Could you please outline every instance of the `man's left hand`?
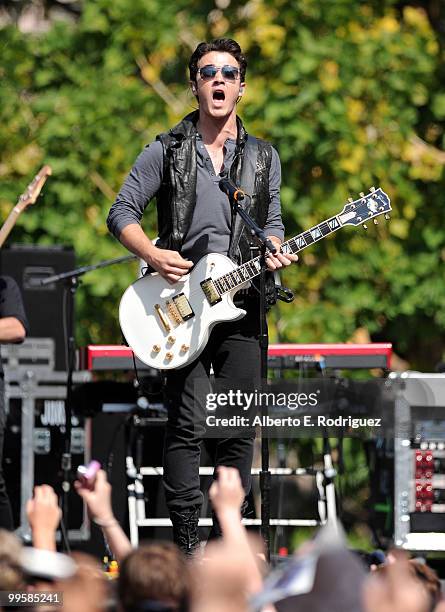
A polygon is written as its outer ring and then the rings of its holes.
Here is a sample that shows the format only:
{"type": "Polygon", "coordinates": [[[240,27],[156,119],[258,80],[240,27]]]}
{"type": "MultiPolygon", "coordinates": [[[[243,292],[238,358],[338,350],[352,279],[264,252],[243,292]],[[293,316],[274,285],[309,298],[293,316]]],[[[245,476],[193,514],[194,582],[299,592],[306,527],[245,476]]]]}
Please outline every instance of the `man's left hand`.
{"type": "Polygon", "coordinates": [[[280,252],[281,246],[281,241],[277,237],[273,236],[268,236],[268,238],[273,244],[277,249],[277,254],[268,253],[266,257],[266,264],[269,270],[275,270],[290,265],[298,260],[298,255],[294,254],[287,253],[285,254],[280,252]]]}

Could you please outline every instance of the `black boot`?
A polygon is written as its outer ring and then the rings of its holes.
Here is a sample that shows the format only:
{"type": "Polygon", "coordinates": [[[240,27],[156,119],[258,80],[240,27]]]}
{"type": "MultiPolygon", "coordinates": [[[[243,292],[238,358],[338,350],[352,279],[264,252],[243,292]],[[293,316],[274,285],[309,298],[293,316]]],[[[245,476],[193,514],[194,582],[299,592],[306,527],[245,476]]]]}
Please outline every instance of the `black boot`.
{"type": "Polygon", "coordinates": [[[198,522],[200,514],[200,506],[191,508],[180,511],[170,511],[170,516],[173,526],[173,539],[175,543],[188,558],[193,557],[198,552],[200,543],[198,522]]]}

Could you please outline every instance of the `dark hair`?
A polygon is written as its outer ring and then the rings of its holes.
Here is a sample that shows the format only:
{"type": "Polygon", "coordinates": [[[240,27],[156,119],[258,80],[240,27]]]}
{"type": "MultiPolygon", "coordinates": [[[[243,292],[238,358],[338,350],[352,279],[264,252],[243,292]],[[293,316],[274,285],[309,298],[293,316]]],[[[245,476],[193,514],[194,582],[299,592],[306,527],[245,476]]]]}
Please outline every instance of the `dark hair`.
{"type": "MultiPolygon", "coordinates": [[[[437,576],[436,572],[424,563],[416,559],[410,559],[407,564],[407,568],[411,577],[423,586],[430,601],[430,609],[432,612],[441,599],[441,583],[437,576]]],[[[388,572],[392,571],[393,567],[392,565],[384,564],[377,567],[374,575],[383,577],[387,576],[388,572]]]]}
{"type": "Polygon", "coordinates": [[[412,559],[408,562],[413,571],[415,576],[424,586],[430,599],[431,609],[432,611],[434,609],[441,599],[441,583],[434,570],[424,563],[416,559],[412,559]]]}
{"type": "Polygon", "coordinates": [[[198,70],[198,62],[204,55],[213,51],[226,52],[233,56],[238,62],[240,69],[240,79],[242,83],[245,79],[245,76],[247,68],[247,61],[238,43],[234,39],[220,38],[221,39],[216,39],[208,43],[202,42],[197,46],[190,59],[189,66],[190,80],[196,83],[196,78],[198,70]]]}
{"type": "Polygon", "coordinates": [[[172,542],[159,542],[143,545],[134,550],[125,558],[120,566],[118,585],[118,595],[123,609],[127,611],[144,608],[154,610],[153,603],[164,604],[168,608],[179,610],[187,609],[190,597],[191,577],[186,560],[180,551],[172,542]]]}
{"type": "Polygon", "coordinates": [[[25,580],[21,564],[22,545],[18,538],[12,533],[0,527],[0,591],[7,591],[23,590],[25,587],[25,580]]]}

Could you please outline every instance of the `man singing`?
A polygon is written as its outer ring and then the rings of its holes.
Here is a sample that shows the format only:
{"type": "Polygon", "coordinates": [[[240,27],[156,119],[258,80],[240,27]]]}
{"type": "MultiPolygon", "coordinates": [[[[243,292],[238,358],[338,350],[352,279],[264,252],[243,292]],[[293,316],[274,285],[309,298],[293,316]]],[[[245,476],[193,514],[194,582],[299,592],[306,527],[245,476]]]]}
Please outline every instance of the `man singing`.
{"type": "MultiPolygon", "coordinates": [[[[160,135],[142,151],[126,179],[108,215],[108,227],[124,246],[143,260],[170,283],[176,283],[204,255],[215,252],[225,254],[238,264],[255,256],[250,235],[233,215],[228,198],[218,187],[222,176],[229,176],[235,184],[252,194],[251,214],[278,250],[266,258],[270,271],[290,265],[298,256],[278,252],[284,236],[280,205],[280,164],[277,152],[270,144],[248,135],[236,113],[236,104],[245,92],[246,59],[236,41],[229,39],[219,39],[198,45],[189,62],[190,86],[199,106],[198,110],[188,115],[168,132],[160,135]],[[157,201],[159,239],[155,246],[141,229],[140,222],[146,205],[155,196],[157,201]]],[[[218,324],[212,331],[206,348],[196,360],[183,368],[167,372],[166,390],[168,410],[164,454],[164,485],[175,541],[188,556],[199,546],[198,521],[202,499],[199,476],[201,428],[196,425],[203,420],[203,404],[195,398],[194,383],[208,377],[212,366],[216,380],[251,380],[260,378],[259,299],[257,287],[235,296],[235,304],[248,312],[242,320],[218,324]]],[[[250,492],[253,437],[217,440],[215,464],[235,467],[239,470],[245,493],[250,492]]]]}

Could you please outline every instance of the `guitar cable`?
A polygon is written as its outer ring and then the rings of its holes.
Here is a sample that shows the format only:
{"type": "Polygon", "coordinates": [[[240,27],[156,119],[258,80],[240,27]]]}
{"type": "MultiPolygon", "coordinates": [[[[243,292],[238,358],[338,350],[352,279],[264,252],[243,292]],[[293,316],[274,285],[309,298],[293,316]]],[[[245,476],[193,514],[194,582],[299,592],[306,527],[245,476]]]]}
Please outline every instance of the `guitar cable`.
{"type": "MultiPolygon", "coordinates": [[[[131,350],[132,359],[133,363],[133,367],[135,378],[135,386],[139,391],[142,396],[142,391],[143,386],[140,379],[138,370],[136,362],[136,357],[133,350],[131,350]]],[[[143,396],[148,398],[151,397],[158,397],[161,391],[159,392],[150,392],[144,390],[143,396]]],[[[163,390],[166,386],[165,379],[165,375],[161,375],[161,384],[163,390]]]]}

